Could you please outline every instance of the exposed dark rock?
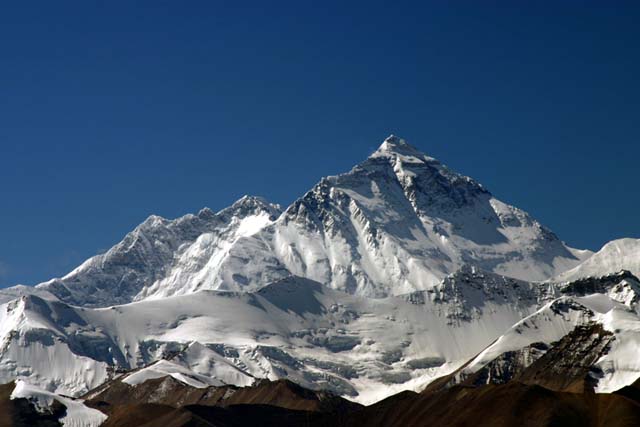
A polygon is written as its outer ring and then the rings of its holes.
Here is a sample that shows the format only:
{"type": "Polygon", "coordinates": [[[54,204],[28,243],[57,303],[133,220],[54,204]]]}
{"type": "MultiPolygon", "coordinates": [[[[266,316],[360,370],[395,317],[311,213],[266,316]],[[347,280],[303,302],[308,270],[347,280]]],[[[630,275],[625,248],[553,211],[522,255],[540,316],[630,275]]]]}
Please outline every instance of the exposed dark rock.
{"type": "Polygon", "coordinates": [[[241,404],[252,404],[269,405],[294,410],[301,410],[315,412],[329,412],[350,411],[361,406],[326,391],[313,391],[304,388],[287,380],[272,381],[264,380],[251,387],[240,387],[230,386],[199,388],[191,387],[171,377],[166,377],[149,380],[135,386],[128,385],[117,379],[110,382],[89,393],[85,396],[86,404],[107,413],[113,413],[119,406],[126,405],[157,404],[176,408],[189,405],[218,406],[223,407],[241,404]]]}

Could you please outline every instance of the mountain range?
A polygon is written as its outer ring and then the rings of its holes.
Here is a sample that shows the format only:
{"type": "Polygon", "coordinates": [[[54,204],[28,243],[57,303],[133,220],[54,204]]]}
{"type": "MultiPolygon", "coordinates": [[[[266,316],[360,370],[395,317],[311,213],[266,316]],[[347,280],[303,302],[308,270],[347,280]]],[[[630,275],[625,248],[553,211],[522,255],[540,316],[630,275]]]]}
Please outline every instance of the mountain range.
{"type": "MultiPolygon", "coordinates": [[[[285,209],[262,198],[246,196],[217,213],[207,209],[172,220],[151,216],[108,251],[89,259],[68,274],[33,287],[17,286],[0,291],[0,383],[8,383],[5,393],[13,411],[22,399],[42,421],[69,425],[134,425],[122,412],[127,399],[139,405],[154,405],[175,417],[224,420],[261,414],[258,404],[281,408],[265,414],[284,426],[283,418],[303,416],[295,411],[323,412],[314,425],[373,422],[369,411],[393,411],[455,399],[473,399],[468,405],[486,405],[484,390],[495,396],[550,393],[589,419],[607,419],[589,411],[585,399],[604,395],[633,420],[640,400],[632,398],[640,374],[640,310],[640,241],[631,238],[610,242],[597,253],[571,248],[526,212],[501,201],[473,179],[457,173],[393,135],[367,158],[345,174],[327,177],[285,209]],[[327,405],[352,414],[353,418],[337,420],[327,405]],[[281,392],[293,396],[284,407],[274,398],[281,392]],[[161,383],[170,393],[152,393],[161,383]],[[173,393],[185,398],[181,401],[166,398],[173,393]],[[247,415],[232,405],[246,405],[247,415]]],[[[421,425],[419,417],[403,425],[421,425]]]]}

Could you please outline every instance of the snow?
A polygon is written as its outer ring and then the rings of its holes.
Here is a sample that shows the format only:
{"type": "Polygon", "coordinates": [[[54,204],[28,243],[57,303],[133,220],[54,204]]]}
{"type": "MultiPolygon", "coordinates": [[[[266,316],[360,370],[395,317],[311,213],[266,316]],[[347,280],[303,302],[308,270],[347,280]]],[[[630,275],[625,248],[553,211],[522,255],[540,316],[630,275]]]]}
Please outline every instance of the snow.
{"type": "Polygon", "coordinates": [[[73,310],[57,302],[44,300],[34,296],[26,296],[0,306],[0,378],[3,383],[14,379],[28,379],[30,383],[51,391],[72,391],[76,394],[80,394],[104,382],[107,378],[108,364],[95,358],[91,354],[79,355],[68,342],[74,342],[73,329],[67,332],[63,325],[75,316],[71,315],[73,310]],[[52,307],[56,314],[52,315],[52,307]]]}
{"type": "Polygon", "coordinates": [[[40,341],[16,343],[24,330],[8,328],[4,337],[9,349],[22,348],[20,354],[7,353],[0,361],[7,366],[33,366],[22,373],[12,368],[2,372],[1,380],[19,377],[53,392],[77,396],[106,379],[106,364],[97,360],[108,360],[125,369],[143,368],[125,379],[127,383],[138,383],[147,379],[169,375],[188,384],[199,387],[224,383],[242,386],[251,384],[257,378],[288,378],[310,388],[326,388],[357,401],[369,403],[397,391],[418,387],[462,364],[503,333],[506,326],[535,311],[542,294],[538,286],[466,268],[431,291],[402,296],[373,299],[333,290],[307,279],[293,277],[270,285],[254,293],[203,291],[191,294],[142,301],[110,308],[78,308],[29,296],[32,301],[21,314],[27,319],[36,319],[46,312],[49,326],[40,325],[40,333],[56,334],[57,339],[47,345],[40,341]],[[101,377],[75,383],[86,372],[104,372],[101,377]],[[85,367],[83,360],[91,360],[97,366],[85,367]],[[49,378],[68,378],[53,383],[49,378]]]}
{"type": "Polygon", "coordinates": [[[208,290],[254,291],[274,281],[294,275],[317,281],[331,288],[366,297],[385,297],[434,288],[445,277],[468,263],[489,271],[529,281],[545,280],[579,264],[591,253],[570,248],[525,212],[498,200],[476,181],[451,170],[437,160],[422,153],[400,138],[390,135],[376,151],[349,172],[325,178],[283,211],[261,198],[245,196],[228,208],[216,213],[208,209],[173,220],[151,216],[109,251],[90,259],[65,276],[39,285],[38,292],[49,292],[71,305],[101,307],[208,290]]]}
{"type": "Polygon", "coordinates": [[[200,235],[193,244],[183,250],[181,257],[166,277],[142,289],[135,299],[137,300],[146,298],[153,299],[161,298],[172,295],[180,295],[194,292],[203,288],[202,284],[215,282],[220,271],[222,262],[230,256],[229,251],[239,239],[253,235],[273,222],[271,215],[267,212],[262,212],[256,215],[252,215],[242,218],[233,217],[224,233],[213,232],[200,235]]]}
{"type": "Polygon", "coordinates": [[[640,379],[640,362],[637,356],[640,349],[640,320],[636,307],[630,308],[623,302],[618,301],[605,294],[591,294],[583,297],[562,297],[554,300],[534,313],[518,322],[471,361],[462,371],[462,375],[475,372],[505,352],[518,350],[537,342],[548,344],[558,341],[577,326],[597,322],[614,335],[614,339],[606,352],[594,365],[604,373],[598,380],[595,391],[599,393],[611,393],[640,379]]]}
{"type": "Polygon", "coordinates": [[[604,376],[599,380],[595,392],[604,393],[612,392],[633,383],[640,378],[640,361],[638,357],[640,353],[640,322],[636,312],[617,306],[601,316],[601,322],[606,329],[614,333],[615,339],[611,345],[611,349],[595,365],[603,370],[604,376]]]}
{"type": "Polygon", "coordinates": [[[57,401],[66,407],[66,413],[60,420],[63,426],[68,427],[99,427],[108,417],[98,410],[85,406],[82,400],[65,397],[49,392],[33,386],[22,380],[18,380],[14,389],[11,395],[11,399],[22,398],[27,399],[34,403],[37,409],[41,411],[45,411],[52,405],[54,401],[57,401]]]}
{"type": "Polygon", "coordinates": [[[518,350],[534,343],[540,342],[548,344],[559,340],[574,329],[576,325],[584,323],[590,319],[588,308],[579,303],[573,305],[574,299],[563,297],[550,302],[536,312],[516,323],[503,335],[474,358],[464,370],[465,374],[476,372],[493,360],[505,352],[518,350]],[[558,316],[558,307],[566,306],[562,311],[558,316]]]}
{"type": "Polygon", "coordinates": [[[193,342],[182,352],[172,359],[174,363],[179,364],[187,368],[194,373],[216,379],[225,384],[231,384],[242,387],[251,385],[255,382],[255,378],[245,371],[239,368],[219,354],[213,350],[197,342],[193,342]]]}
{"type": "Polygon", "coordinates": [[[601,276],[618,272],[622,270],[627,270],[637,276],[640,276],[640,239],[625,238],[609,242],[599,251],[574,268],[564,272],[551,279],[556,282],[560,282],[571,281],[586,277],[601,276]]]}
{"type": "Polygon", "coordinates": [[[618,281],[604,280],[603,294],[563,295],[569,288],[520,281],[466,266],[431,289],[396,297],[368,298],[336,291],[308,279],[291,277],[252,293],[206,291],[98,309],[72,307],[31,295],[0,307],[2,332],[6,350],[0,361],[5,366],[16,366],[18,359],[22,368],[4,371],[2,381],[18,377],[52,393],[79,395],[105,379],[83,378],[80,373],[107,371],[96,361],[111,358],[121,369],[141,368],[123,377],[125,384],[136,385],[150,379],[170,376],[188,385],[199,388],[224,384],[248,386],[258,378],[287,378],[309,388],[326,388],[353,400],[367,405],[403,390],[420,390],[434,379],[450,373],[471,360],[463,372],[474,372],[504,352],[520,349],[536,342],[555,343],[578,325],[599,321],[616,336],[610,350],[597,364],[605,374],[596,387],[598,392],[610,392],[640,378],[640,364],[635,356],[640,345],[640,320],[636,311],[636,282],[621,274],[618,281]],[[52,341],[22,339],[32,331],[37,331],[40,338],[47,332],[58,338],[52,341]],[[83,346],[69,346],[72,339],[93,344],[91,356],[82,353],[83,346]],[[99,365],[86,367],[85,359],[99,365]]]}
{"type": "Polygon", "coordinates": [[[221,386],[225,384],[221,381],[208,376],[197,374],[190,370],[176,363],[165,360],[161,360],[149,366],[141,369],[131,374],[125,376],[121,381],[125,383],[134,386],[143,383],[148,380],[169,376],[190,386],[197,388],[205,388],[211,386],[221,386]]]}
{"type": "Polygon", "coordinates": [[[597,391],[613,390],[640,377],[640,363],[635,359],[640,343],[637,308],[640,285],[632,277],[613,283],[597,295],[567,295],[561,281],[614,272],[624,268],[640,273],[640,241],[629,238],[612,242],[596,254],[571,248],[527,213],[499,200],[473,179],[457,173],[393,135],[369,157],[348,172],[323,179],[284,210],[261,198],[245,196],[219,213],[207,209],[172,220],[152,215],[105,253],[89,259],[67,275],[31,288],[20,286],[0,291],[0,381],[23,380],[47,392],[77,396],[111,378],[111,367],[138,370],[122,380],[131,385],[167,375],[197,388],[223,384],[249,385],[259,378],[288,378],[309,388],[326,388],[358,402],[371,403],[403,390],[415,390],[473,360],[465,369],[479,369],[499,354],[540,341],[551,344],[582,322],[601,322],[617,336],[611,349],[599,362],[604,374],[597,391]]]}
{"type": "Polygon", "coordinates": [[[217,213],[205,208],[196,215],[189,214],[172,221],[156,216],[151,216],[130,233],[119,243],[105,253],[91,258],[62,278],[49,281],[36,286],[38,292],[49,292],[67,303],[83,306],[108,306],[126,303],[150,297],[193,292],[202,287],[204,281],[209,288],[222,286],[218,282],[210,283],[211,277],[218,277],[219,266],[229,255],[229,249],[237,239],[254,233],[277,218],[281,211],[279,206],[270,204],[261,198],[245,196],[229,207],[217,213]]]}

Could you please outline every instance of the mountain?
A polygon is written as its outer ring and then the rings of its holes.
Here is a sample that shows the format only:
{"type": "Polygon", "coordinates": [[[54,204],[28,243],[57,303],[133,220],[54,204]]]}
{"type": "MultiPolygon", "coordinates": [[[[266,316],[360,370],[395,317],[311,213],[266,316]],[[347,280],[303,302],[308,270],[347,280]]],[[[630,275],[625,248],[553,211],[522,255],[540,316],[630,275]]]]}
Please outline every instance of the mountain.
{"type": "Polygon", "coordinates": [[[7,425],[19,425],[20,413],[45,425],[83,423],[114,425],[242,425],[243,421],[273,425],[344,425],[373,424],[419,425],[429,419],[436,425],[451,417],[468,426],[486,405],[490,414],[513,426],[513,410],[546,425],[572,420],[608,423],[621,413],[620,426],[637,415],[636,385],[640,382],[640,289],[637,240],[625,239],[608,244],[596,254],[570,248],[525,212],[497,200],[481,185],[421,153],[399,138],[389,137],[370,157],[346,173],[324,179],[284,210],[262,198],[246,196],[217,213],[208,209],[173,220],[151,216],[106,253],[93,257],[68,274],[33,287],[19,286],[0,291],[0,385],[0,404],[13,414],[7,425]],[[345,409],[345,419],[323,412],[336,405],[345,409]],[[551,405],[550,416],[540,414],[545,405],[551,405]]]}
{"type": "Polygon", "coordinates": [[[0,383],[18,378],[49,391],[67,395],[78,396],[110,379],[119,371],[149,366],[133,375],[129,383],[168,375],[195,386],[206,387],[224,384],[246,386],[261,378],[272,379],[287,378],[311,389],[326,389],[360,402],[369,403],[406,388],[415,388],[453,370],[502,334],[506,328],[533,312],[553,295],[546,287],[479,271],[468,267],[450,276],[433,289],[396,297],[372,299],[331,289],[308,279],[292,277],[278,281],[255,292],[201,291],[186,295],[147,300],[108,308],[82,308],[34,295],[25,296],[1,306],[0,365],[0,383]],[[153,363],[162,359],[170,359],[159,364],[153,363]]]}
{"type": "Polygon", "coordinates": [[[10,396],[11,401],[26,399],[34,408],[36,414],[29,412],[35,419],[31,420],[27,425],[37,425],[43,421],[50,421],[50,415],[58,419],[61,424],[67,427],[97,427],[104,423],[107,418],[105,414],[98,410],[86,406],[82,400],[61,396],[30,385],[22,381],[16,381],[15,386],[10,396]]]}
{"type": "Polygon", "coordinates": [[[4,300],[26,292],[54,295],[63,302],[86,307],[101,307],[206,290],[254,291],[272,282],[293,275],[310,279],[337,290],[366,297],[383,297],[431,289],[445,277],[465,265],[523,280],[542,281],[576,266],[592,253],[570,248],[525,212],[500,201],[474,180],[452,171],[438,161],[423,154],[400,138],[391,136],[363,162],[344,174],[324,178],[307,193],[284,210],[259,198],[245,197],[217,214],[207,209],[172,221],[155,216],[149,218],[106,253],[92,258],[64,277],[38,285],[36,291],[19,288],[5,291],[4,300]]]}
{"type": "Polygon", "coordinates": [[[624,271],[617,274],[595,278],[584,279],[559,285],[555,292],[558,297],[543,305],[540,309],[516,323],[500,337],[467,363],[447,377],[440,378],[428,387],[438,389],[444,385],[463,384],[502,384],[515,379],[522,382],[541,385],[559,391],[595,391],[603,393],[610,393],[634,382],[640,377],[640,366],[635,355],[640,342],[640,319],[638,302],[640,298],[640,280],[628,272],[624,271]]]}
{"type": "Polygon", "coordinates": [[[155,426],[179,427],[196,426],[236,426],[257,425],[285,427],[290,426],[424,426],[437,425],[460,426],[537,426],[541,427],[599,425],[627,427],[636,426],[640,417],[640,402],[637,382],[613,394],[595,394],[586,387],[563,391],[562,379],[578,380],[588,369],[582,363],[591,361],[604,346],[596,346],[596,351],[590,351],[592,336],[607,337],[606,333],[594,327],[580,327],[570,334],[578,343],[563,339],[529,367],[521,369],[517,377],[484,383],[482,375],[471,382],[434,389],[430,387],[420,393],[404,391],[365,408],[329,393],[311,391],[288,381],[262,381],[253,386],[240,388],[228,386],[197,388],[169,377],[147,380],[132,387],[117,378],[92,391],[80,400],[63,399],[40,413],[33,404],[41,404],[46,393],[33,388],[12,393],[13,400],[5,398],[14,384],[0,385],[0,407],[7,410],[0,412],[0,425],[26,425],[19,422],[26,419],[30,426],[59,426],[58,419],[66,425],[91,426],[102,420],[102,427],[155,426]],[[580,349],[572,356],[569,347],[580,349]],[[73,408],[70,415],[64,411],[68,408],[73,408]]]}
{"type": "Polygon", "coordinates": [[[583,278],[595,276],[602,276],[618,272],[622,270],[627,270],[637,276],[640,275],[640,239],[626,238],[612,241],[603,246],[603,248],[575,267],[556,276],[552,280],[556,282],[571,281],[583,278]]]}
{"type": "Polygon", "coordinates": [[[201,405],[225,407],[242,404],[257,404],[275,406],[288,409],[318,412],[336,412],[356,409],[362,406],[325,391],[315,391],[304,388],[288,380],[280,380],[274,381],[262,380],[250,386],[240,387],[225,385],[202,387],[194,386],[168,376],[144,380],[134,385],[129,384],[125,379],[129,377],[126,373],[124,381],[119,378],[106,383],[83,397],[85,404],[110,414],[119,407],[125,405],[136,405],[157,404],[178,407],[189,405],[201,405]]]}
{"type": "Polygon", "coordinates": [[[39,411],[35,404],[26,398],[12,396],[16,384],[12,383],[0,385],[0,425],[4,427],[20,427],[24,426],[43,427],[58,427],[62,424],[58,420],[64,416],[64,409],[58,406],[51,405],[45,414],[42,410],[39,411]]]}
{"type": "MultiPolygon", "coordinates": [[[[527,426],[532,427],[579,426],[601,426],[632,427],[637,425],[640,418],[640,403],[616,394],[602,394],[559,392],[535,385],[530,385],[513,381],[506,384],[491,384],[479,386],[457,386],[431,393],[417,393],[405,392],[391,397],[347,416],[345,420],[331,419],[334,426],[410,427],[439,426],[465,427],[469,426],[492,427],[506,427],[527,426]]],[[[331,425],[325,420],[319,421],[316,425],[331,425]]]]}
{"type": "Polygon", "coordinates": [[[28,295],[0,306],[2,333],[0,337],[0,383],[19,379],[50,392],[76,397],[128,370],[141,369],[121,380],[133,386],[151,379],[169,377],[194,387],[248,386],[260,379],[288,379],[313,390],[324,389],[361,403],[371,403],[403,390],[419,390],[439,377],[455,373],[460,382],[489,366],[509,364],[508,371],[527,366],[577,327],[598,323],[613,339],[592,366],[601,374],[593,385],[598,392],[612,392],[639,379],[640,369],[634,350],[640,343],[640,321],[637,310],[640,297],[640,282],[630,272],[560,284],[524,282],[465,266],[431,289],[394,297],[370,298],[337,291],[305,278],[290,277],[273,283],[255,292],[201,291],[186,295],[147,300],[108,308],[73,307],[57,300],[28,295]]]}
{"type": "MultiPolygon", "coordinates": [[[[84,306],[105,306],[127,303],[139,298],[140,293],[166,282],[181,284],[180,293],[188,293],[200,288],[217,274],[222,262],[228,258],[231,249],[236,241],[254,233],[275,220],[280,215],[280,208],[257,197],[243,197],[231,206],[217,213],[205,208],[196,215],[187,215],[172,221],[156,216],[151,216],[130,233],[119,243],[104,254],[93,257],[61,279],[55,279],[37,286],[37,291],[47,291],[66,303],[84,306]]],[[[238,270],[247,267],[243,264],[238,270]]],[[[255,274],[268,274],[263,271],[255,274]]]]}

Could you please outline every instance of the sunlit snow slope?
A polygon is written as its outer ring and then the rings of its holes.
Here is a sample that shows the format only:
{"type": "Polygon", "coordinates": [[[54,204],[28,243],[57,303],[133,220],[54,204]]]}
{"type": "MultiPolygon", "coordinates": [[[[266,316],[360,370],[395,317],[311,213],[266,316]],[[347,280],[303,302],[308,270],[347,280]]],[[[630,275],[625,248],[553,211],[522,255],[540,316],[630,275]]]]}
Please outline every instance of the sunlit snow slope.
{"type": "Polygon", "coordinates": [[[599,251],[574,268],[564,272],[552,279],[557,282],[569,281],[592,276],[602,276],[618,272],[622,270],[627,270],[631,272],[636,276],[640,275],[640,239],[625,238],[609,242],[599,251]]]}
{"type": "Polygon", "coordinates": [[[454,369],[504,332],[505,328],[533,312],[549,296],[546,288],[466,268],[429,291],[416,292],[405,296],[370,299],[333,290],[307,279],[293,277],[272,284],[254,293],[206,291],[102,309],[76,308],[32,295],[1,305],[3,331],[0,337],[0,383],[19,378],[48,391],[71,395],[79,395],[102,383],[117,370],[141,367],[158,360],[170,358],[170,362],[151,366],[132,377],[131,381],[170,375],[194,386],[223,384],[248,385],[256,378],[288,378],[310,388],[326,388],[361,401],[371,401],[405,388],[414,388],[454,369]]]}

